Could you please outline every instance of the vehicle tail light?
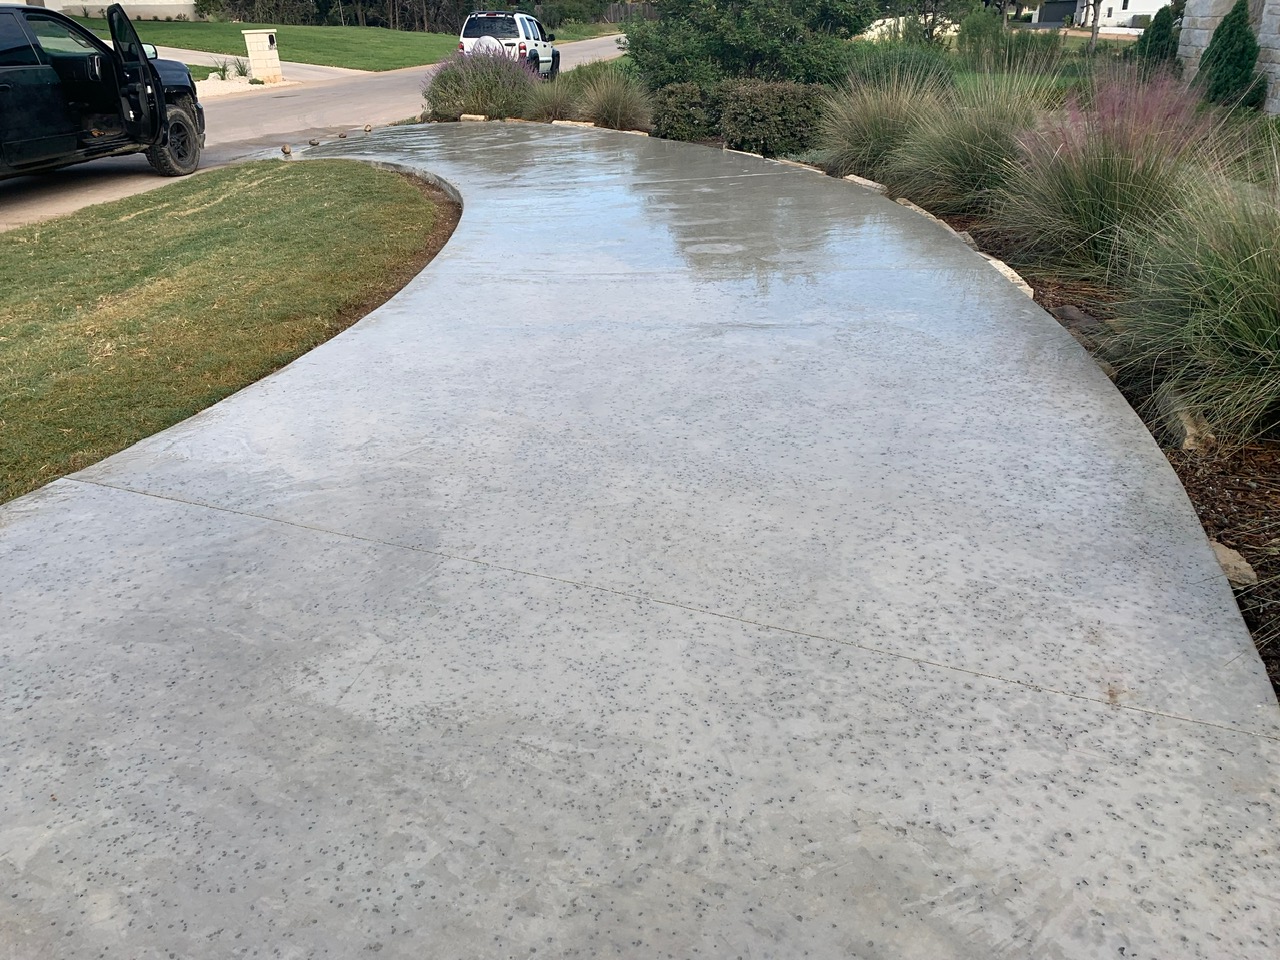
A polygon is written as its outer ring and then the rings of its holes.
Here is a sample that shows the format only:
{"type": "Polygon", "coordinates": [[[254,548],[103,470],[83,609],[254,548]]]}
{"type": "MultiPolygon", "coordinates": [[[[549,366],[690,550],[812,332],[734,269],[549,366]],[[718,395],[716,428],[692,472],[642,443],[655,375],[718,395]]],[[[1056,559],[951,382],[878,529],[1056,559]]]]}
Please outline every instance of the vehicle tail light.
{"type": "Polygon", "coordinates": [[[461,52],[465,52],[465,47],[463,42],[459,40],[458,46],[458,50],[461,52]]]}
{"type": "Polygon", "coordinates": [[[527,44],[522,41],[519,45],[519,49],[518,51],[520,56],[523,57],[527,55],[527,44]]]}

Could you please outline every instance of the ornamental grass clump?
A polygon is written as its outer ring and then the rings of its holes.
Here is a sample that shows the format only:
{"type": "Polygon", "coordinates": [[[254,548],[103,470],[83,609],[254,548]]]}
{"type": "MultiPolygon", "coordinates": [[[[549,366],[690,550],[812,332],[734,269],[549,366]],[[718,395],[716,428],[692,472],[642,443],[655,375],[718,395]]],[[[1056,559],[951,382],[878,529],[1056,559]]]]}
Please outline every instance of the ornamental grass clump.
{"type": "Polygon", "coordinates": [[[1238,145],[1221,112],[1201,108],[1197,94],[1168,73],[1145,80],[1133,71],[1104,76],[1094,85],[1086,107],[1073,96],[1063,116],[1022,137],[1020,157],[1006,167],[1007,177],[993,200],[993,224],[1019,262],[1060,274],[1104,281],[1125,262],[1124,236],[1148,226],[1175,207],[1194,182],[1229,165],[1238,145]]]}
{"type": "Polygon", "coordinates": [[[1125,357],[1124,372],[1153,395],[1171,390],[1204,415],[1220,440],[1241,442],[1280,431],[1280,193],[1274,188],[1244,187],[1221,178],[1201,182],[1183,206],[1131,237],[1135,256],[1127,281],[1127,299],[1120,306],[1115,348],[1125,357]]]}
{"type": "Polygon", "coordinates": [[[581,84],[580,112],[582,119],[591,121],[597,126],[621,130],[648,130],[651,122],[652,108],[650,95],[633,70],[609,64],[597,71],[581,84]]]}
{"type": "Polygon", "coordinates": [[[522,116],[526,99],[537,80],[525,61],[511,59],[501,52],[477,51],[469,54],[455,53],[426,82],[422,92],[433,120],[458,120],[462,114],[476,114],[498,119],[522,116]]]}
{"type": "Polygon", "coordinates": [[[902,68],[872,79],[850,81],[829,97],[823,107],[817,142],[827,172],[837,176],[852,174],[879,180],[888,174],[891,156],[924,118],[938,116],[945,87],[931,74],[902,68]]]}
{"type": "Polygon", "coordinates": [[[1012,73],[979,74],[970,82],[924,105],[925,110],[888,158],[884,176],[897,195],[907,197],[936,214],[988,216],[996,192],[1021,153],[1020,139],[1035,127],[1039,115],[1057,91],[1056,79],[1051,75],[1012,73]]]}
{"type": "Polygon", "coordinates": [[[945,50],[935,46],[881,40],[877,41],[855,41],[847,45],[845,56],[845,83],[854,87],[866,84],[883,84],[903,76],[912,77],[940,88],[951,86],[956,80],[955,63],[945,50]]]}
{"type": "Polygon", "coordinates": [[[535,83],[529,90],[525,98],[524,119],[542,122],[550,122],[558,120],[575,120],[579,112],[577,92],[563,74],[553,79],[540,83],[535,83]]]}

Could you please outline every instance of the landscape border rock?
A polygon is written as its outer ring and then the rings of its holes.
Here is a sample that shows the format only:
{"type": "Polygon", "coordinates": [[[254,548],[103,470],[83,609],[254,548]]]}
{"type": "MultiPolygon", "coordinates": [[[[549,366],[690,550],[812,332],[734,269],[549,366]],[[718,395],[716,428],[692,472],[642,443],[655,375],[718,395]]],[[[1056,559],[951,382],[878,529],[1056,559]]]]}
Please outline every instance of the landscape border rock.
{"type": "Polygon", "coordinates": [[[887,196],[888,190],[886,186],[875,181],[852,174],[849,174],[842,177],[841,179],[877,193],[887,196]]]}
{"type": "Polygon", "coordinates": [[[1186,399],[1180,392],[1172,388],[1164,388],[1157,391],[1153,399],[1161,423],[1175,445],[1182,450],[1194,453],[1207,453],[1216,447],[1217,439],[1207,421],[1186,399]]]}
{"type": "Polygon", "coordinates": [[[1034,290],[1018,273],[1001,260],[979,250],[978,252],[987,262],[1027,296],[1034,299],[1034,290]]]}
{"type": "Polygon", "coordinates": [[[1210,544],[1219,563],[1230,584],[1233,588],[1240,589],[1256,586],[1258,582],[1258,576],[1252,567],[1239,552],[1216,541],[1211,540],[1210,544]]]}

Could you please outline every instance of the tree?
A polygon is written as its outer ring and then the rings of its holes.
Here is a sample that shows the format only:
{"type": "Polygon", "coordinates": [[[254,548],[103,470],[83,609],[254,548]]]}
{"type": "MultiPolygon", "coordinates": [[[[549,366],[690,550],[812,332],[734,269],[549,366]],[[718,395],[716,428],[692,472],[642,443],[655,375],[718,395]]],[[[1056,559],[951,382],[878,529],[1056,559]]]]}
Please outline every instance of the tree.
{"type": "Polygon", "coordinates": [[[1092,14],[1092,18],[1091,34],[1087,49],[1087,53],[1091,56],[1095,53],[1098,39],[1100,24],[1100,9],[1102,0],[1092,0],[1092,5],[1091,10],[1092,14]]]}
{"type": "Polygon", "coordinates": [[[971,66],[982,66],[997,62],[1002,49],[1003,37],[1002,23],[998,14],[988,8],[978,5],[961,21],[956,39],[956,50],[971,66]]]}
{"type": "Polygon", "coordinates": [[[1248,0],[1238,0],[1219,24],[1201,58],[1197,81],[1203,89],[1205,98],[1212,102],[1230,106],[1259,107],[1265,98],[1265,78],[1255,70],[1259,53],[1259,44],[1250,24],[1248,0]]]}
{"type": "Polygon", "coordinates": [[[949,29],[963,20],[974,8],[973,0],[890,0],[883,8],[887,13],[901,17],[903,21],[903,39],[912,42],[935,44],[943,42],[949,29]]]}
{"type": "Polygon", "coordinates": [[[1171,6],[1164,6],[1155,15],[1151,23],[1138,38],[1134,47],[1135,55],[1149,66],[1172,64],[1176,61],[1178,43],[1171,6]]]}
{"type": "Polygon", "coordinates": [[[729,77],[816,82],[835,80],[842,74],[845,60],[843,40],[861,33],[877,16],[876,0],[664,0],[659,20],[636,20],[627,24],[627,51],[647,83],[654,89],[673,83],[689,81],[705,85],[729,77]]]}

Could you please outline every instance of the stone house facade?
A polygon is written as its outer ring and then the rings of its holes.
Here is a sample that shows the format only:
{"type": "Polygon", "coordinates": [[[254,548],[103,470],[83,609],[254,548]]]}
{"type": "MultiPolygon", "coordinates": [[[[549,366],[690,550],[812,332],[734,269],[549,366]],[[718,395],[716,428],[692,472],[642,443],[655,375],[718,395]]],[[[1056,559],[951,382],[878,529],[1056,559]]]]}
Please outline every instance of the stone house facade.
{"type": "MultiPolygon", "coordinates": [[[[1260,47],[1258,66],[1268,77],[1268,95],[1265,108],[1269,113],[1280,114],[1280,0],[1250,0],[1251,22],[1258,36],[1260,47]]],[[[1179,54],[1187,69],[1187,77],[1193,76],[1198,66],[1200,56],[1208,44],[1216,27],[1233,6],[1236,0],[1187,0],[1181,29],[1179,54]]]]}

